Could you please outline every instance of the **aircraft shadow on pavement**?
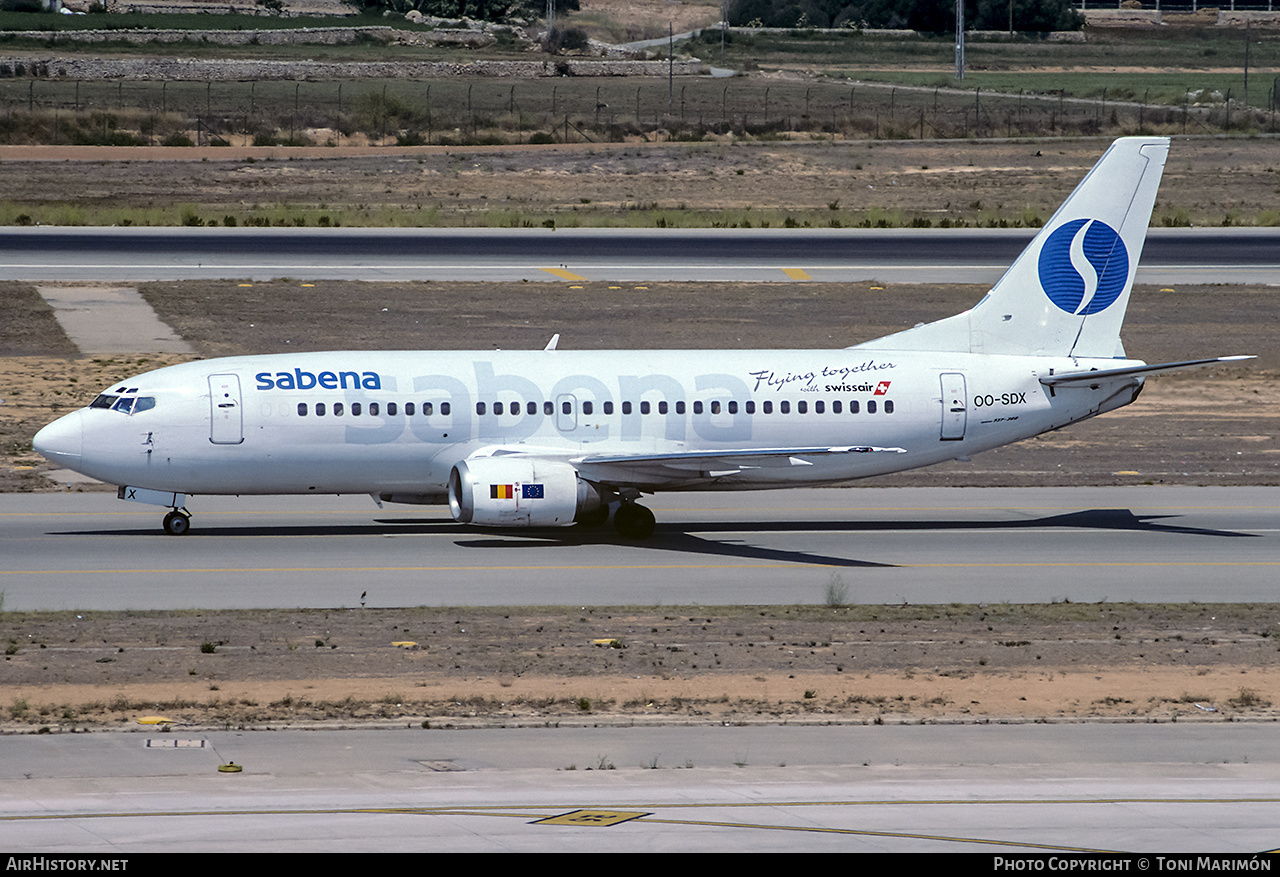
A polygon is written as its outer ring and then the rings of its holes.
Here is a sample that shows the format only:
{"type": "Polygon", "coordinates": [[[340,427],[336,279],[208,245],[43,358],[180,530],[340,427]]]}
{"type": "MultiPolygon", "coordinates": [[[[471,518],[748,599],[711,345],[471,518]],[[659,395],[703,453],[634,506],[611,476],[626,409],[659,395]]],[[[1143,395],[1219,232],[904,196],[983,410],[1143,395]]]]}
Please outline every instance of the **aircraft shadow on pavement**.
{"type": "MultiPolygon", "coordinates": [[[[1171,535],[1248,538],[1257,534],[1182,525],[1172,520],[1178,515],[1138,515],[1127,509],[1093,509],[1035,518],[995,520],[950,519],[946,520],[774,521],[708,521],[658,525],[652,537],[641,542],[618,537],[609,526],[590,528],[484,528],[435,519],[376,519],[369,524],[345,525],[195,527],[183,540],[217,537],[360,536],[413,535],[455,536],[454,545],[470,549],[563,548],[613,545],[651,550],[789,563],[844,567],[893,567],[899,565],[749,544],[739,539],[716,540],[715,533],[757,533],[763,536],[796,532],[843,534],[865,534],[894,531],[943,533],[958,530],[1012,531],[1051,528],[1122,531],[1171,535]]],[[[128,530],[67,531],[50,535],[152,536],[173,539],[158,529],[142,531],[128,530]]]]}
{"type": "Polygon", "coordinates": [[[658,525],[651,539],[640,541],[627,540],[616,536],[608,528],[553,530],[488,530],[493,536],[489,538],[454,540],[459,547],[488,549],[601,545],[614,544],[657,550],[842,567],[894,567],[900,564],[875,562],[749,545],[739,540],[723,541],[694,534],[753,531],[763,534],[795,532],[822,532],[850,534],[891,531],[940,532],[951,530],[973,530],[1006,531],[1056,527],[1240,538],[1254,535],[1229,531],[1192,527],[1160,521],[1173,515],[1136,515],[1128,509],[1096,509],[1032,519],[995,521],[937,520],[905,521],[829,521],[705,522],[688,525],[658,525]]]}

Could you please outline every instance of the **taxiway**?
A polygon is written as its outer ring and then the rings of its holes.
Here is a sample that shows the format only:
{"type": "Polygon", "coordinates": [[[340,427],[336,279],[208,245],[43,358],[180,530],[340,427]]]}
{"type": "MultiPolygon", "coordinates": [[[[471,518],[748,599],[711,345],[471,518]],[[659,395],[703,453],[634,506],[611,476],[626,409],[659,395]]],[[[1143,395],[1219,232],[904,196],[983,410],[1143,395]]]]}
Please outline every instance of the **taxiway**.
{"type": "Polygon", "coordinates": [[[193,497],[187,505],[194,512],[192,532],[177,538],[160,531],[161,508],[119,501],[105,492],[0,495],[0,585],[7,609],[148,609],[354,606],[367,590],[369,606],[464,605],[641,605],[818,603],[833,575],[839,575],[855,603],[1114,601],[1275,602],[1280,561],[1280,488],[1134,487],[1124,488],[849,488],[734,494],[660,494],[649,501],[660,523],[653,539],[629,543],[605,529],[496,530],[457,525],[444,507],[375,506],[368,497],[193,497]]]}

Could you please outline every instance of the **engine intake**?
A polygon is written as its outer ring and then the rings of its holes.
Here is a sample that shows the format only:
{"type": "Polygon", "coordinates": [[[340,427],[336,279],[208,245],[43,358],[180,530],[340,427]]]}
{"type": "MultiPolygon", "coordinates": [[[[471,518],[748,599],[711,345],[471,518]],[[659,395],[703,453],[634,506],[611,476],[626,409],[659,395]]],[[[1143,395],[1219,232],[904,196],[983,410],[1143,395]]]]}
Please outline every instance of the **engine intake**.
{"type": "Polygon", "coordinates": [[[601,509],[607,509],[607,501],[596,486],[582,479],[575,468],[567,463],[520,457],[490,457],[458,462],[450,473],[448,496],[451,513],[455,521],[490,526],[567,526],[586,516],[598,515],[601,509]]]}

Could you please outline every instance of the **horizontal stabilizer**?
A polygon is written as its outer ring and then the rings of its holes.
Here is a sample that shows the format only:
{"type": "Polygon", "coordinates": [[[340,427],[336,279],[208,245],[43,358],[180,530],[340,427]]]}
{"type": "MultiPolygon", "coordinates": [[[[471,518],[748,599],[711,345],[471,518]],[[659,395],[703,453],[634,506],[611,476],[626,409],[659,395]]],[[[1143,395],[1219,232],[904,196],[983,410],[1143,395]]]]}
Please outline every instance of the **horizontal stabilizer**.
{"type": "Polygon", "coordinates": [[[1252,359],[1257,357],[1250,355],[1237,355],[1205,359],[1122,368],[1048,375],[1039,377],[1040,384],[1052,387],[1079,385],[1090,385],[1099,383],[1134,380],[1156,373],[1203,367],[1252,359]]]}

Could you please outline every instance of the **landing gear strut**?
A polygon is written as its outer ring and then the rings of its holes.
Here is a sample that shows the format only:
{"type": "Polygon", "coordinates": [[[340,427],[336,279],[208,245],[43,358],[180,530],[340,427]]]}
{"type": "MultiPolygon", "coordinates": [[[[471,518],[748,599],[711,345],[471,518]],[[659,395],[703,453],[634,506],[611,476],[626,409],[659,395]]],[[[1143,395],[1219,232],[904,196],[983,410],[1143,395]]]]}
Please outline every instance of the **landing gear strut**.
{"type": "Polygon", "coordinates": [[[174,509],[163,518],[163,529],[167,534],[178,536],[186,534],[190,528],[190,515],[183,510],[174,509]]]}
{"type": "Polygon", "coordinates": [[[649,538],[653,534],[655,527],[655,517],[649,509],[629,501],[622,501],[614,515],[614,527],[617,534],[624,538],[641,540],[649,538]]]}

